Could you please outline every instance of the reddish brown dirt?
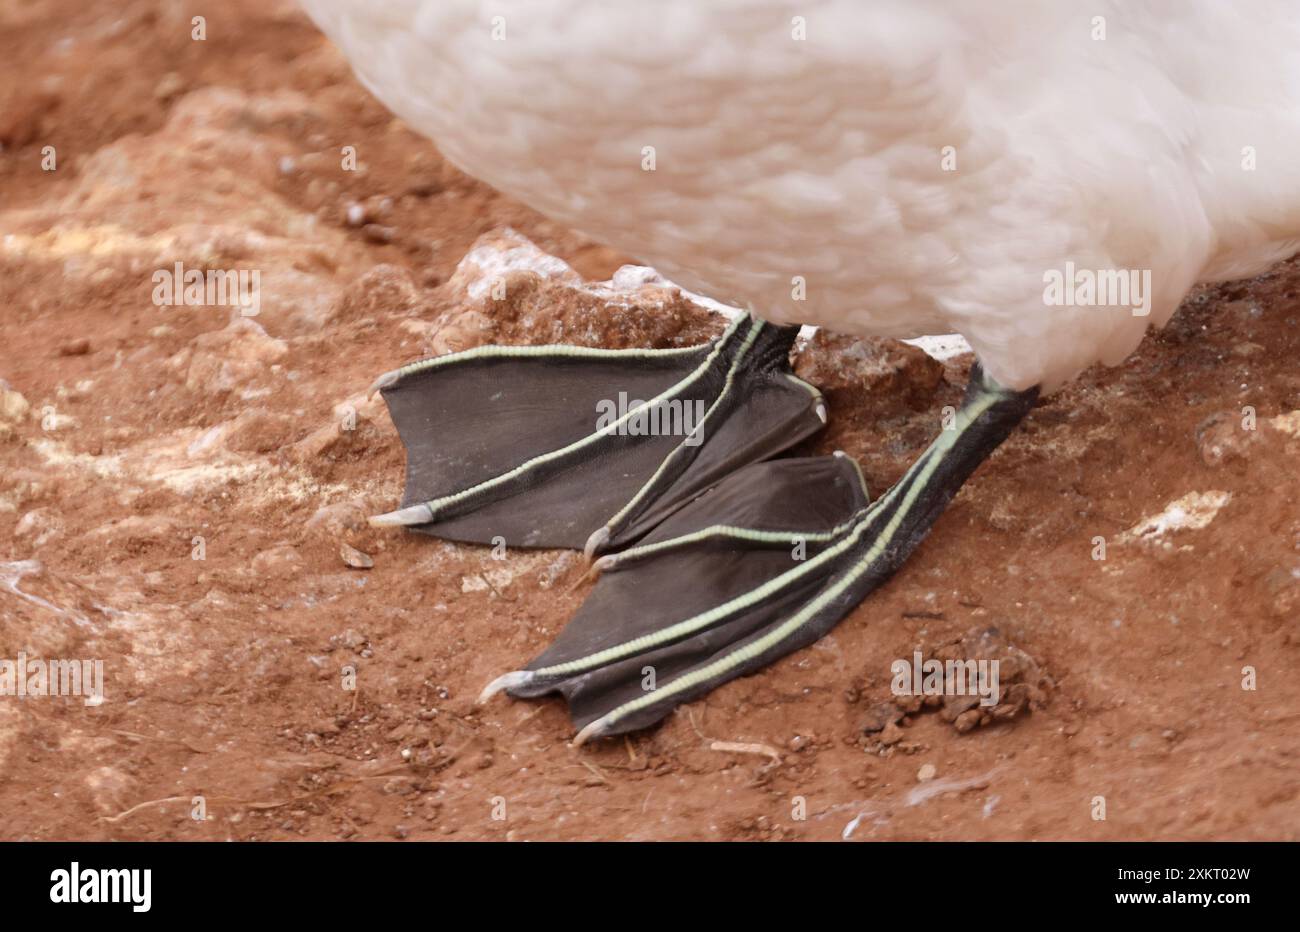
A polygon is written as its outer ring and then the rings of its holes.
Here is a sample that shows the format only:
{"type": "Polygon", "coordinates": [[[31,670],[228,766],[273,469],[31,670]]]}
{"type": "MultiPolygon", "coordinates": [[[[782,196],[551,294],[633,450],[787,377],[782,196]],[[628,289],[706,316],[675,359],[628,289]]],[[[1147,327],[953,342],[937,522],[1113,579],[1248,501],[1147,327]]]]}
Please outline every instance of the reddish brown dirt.
{"type": "MultiPolygon", "coordinates": [[[[0,655],[103,659],[107,699],[0,697],[0,837],[39,839],[417,838],[1010,839],[1300,838],[1300,633],[1300,479],[1300,333],[1300,266],[1197,295],[1124,366],[1092,372],[1041,406],[966,488],[907,567],[820,643],[675,713],[658,729],[576,751],[559,701],[471,703],[486,680],[535,656],[582,601],[579,561],[559,552],[506,554],[367,529],[359,517],[393,507],[401,492],[403,454],[385,412],[363,396],[372,377],[424,352],[497,339],[575,338],[618,345],[682,343],[714,326],[679,298],[638,319],[522,272],[504,303],[467,303],[451,273],[478,236],[510,225],[590,278],[605,278],[624,261],[459,174],[359,88],[341,59],[290,4],[227,0],[208,15],[208,40],[191,41],[188,9],[177,3],[0,2],[0,375],[14,392],[0,411],[0,564],[38,561],[13,592],[0,581],[0,655]],[[991,626],[1038,664],[1044,701],[1031,713],[964,733],[924,710],[871,736],[861,734],[889,695],[889,663],[991,626]],[[228,308],[154,306],[150,275],[180,260],[193,267],[262,269],[264,303],[256,325],[230,324],[228,308]],[[1188,493],[1232,493],[1209,525],[1126,542],[1122,533],[1188,493]],[[712,749],[714,740],[769,745],[779,758],[712,749]],[[369,571],[343,565],[342,542],[374,556],[369,571]],[[340,147],[357,146],[360,170],[341,171],[340,147]],[[370,228],[348,226],[351,203],[363,203],[370,228]],[[342,402],[356,407],[356,430],[339,431],[342,402]],[[1257,410],[1258,430],[1240,430],[1243,406],[1257,410]],[[42,147],[55,146],[58,170],[42,171],[42,147]],[[342,668],[357,668],[359,690],[342,689],[342,668]],[[196,795],[206,798],[207,820],[190,818],[196,795]],[[1243,666],[1257,670],[1257,689],[1242,689],[1243,666]],[[1094,537],[1107,539],[1106,560],[1093,560],[1094,537]]],[[[799,364],[830,391],[833,427],[814,449],[844,448],[859,458],[873,489],[885,489],[935,432],[941,407],[957,400],[968,359],[938,371],[893,345],[850,363],[817,346],[799,364]]]]}

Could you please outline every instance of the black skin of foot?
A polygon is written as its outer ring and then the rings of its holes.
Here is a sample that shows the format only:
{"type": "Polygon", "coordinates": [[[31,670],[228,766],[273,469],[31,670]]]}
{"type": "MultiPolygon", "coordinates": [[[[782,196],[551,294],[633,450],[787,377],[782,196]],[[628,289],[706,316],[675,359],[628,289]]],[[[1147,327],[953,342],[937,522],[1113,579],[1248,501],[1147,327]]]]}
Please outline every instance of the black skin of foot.
{"type": "Polygon", "coordinates": [[[753,672],[823,636],[905,563],[968,477],[1010,433],[1036,403],[1039,390],[1009,391],[993,383],[976,365],[960,409],[903,477],[875,502],[868,504],[856,465],[845,457],[787,459],[749,465],[672,515],[630,549],[597,562],[605,570],[588,599],[551,647],[523,670],[502,676],[485,690],[485,697],[503,689],[520,698],[558,692],[568,701],[580,743],[594,737],[624,733],[656,723],[681,703],[700,697],[730,679],[753,672]]]}
{"type": "Polygon", "coordinates": [[[626,547],[646,534],[667,516],[741,467],[776,456],[824,427],[826,407],[818,391],[792,374],[788,357],[798,328],[773,326],[746,316],[735,321],[720,337],[702,346],[668,350],[591,350],[573,347],[486,347],[415,363],[382,378],[378,383],[407,450],[407,480],[401,510],[371,520],[378,525],[401,525],[445,539],[511,547],[584,547],[589,556],[626,547]],[[606,412],[630,408],[626,417],[611,419],[606,412]]]}

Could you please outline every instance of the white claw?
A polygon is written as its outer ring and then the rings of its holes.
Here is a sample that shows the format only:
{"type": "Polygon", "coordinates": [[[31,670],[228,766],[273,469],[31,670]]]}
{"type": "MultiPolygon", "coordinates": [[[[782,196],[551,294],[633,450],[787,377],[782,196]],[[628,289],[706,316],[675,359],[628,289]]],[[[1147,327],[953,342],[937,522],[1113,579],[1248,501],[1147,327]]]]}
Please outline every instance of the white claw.
{"type": "Polygon", "coordinates": [[[531,671],[511,671],[500,676],[489,683],[482,691],[476,701],[476,705],[482,705],[489,701],[492,697],[501,692],[515,687],[525,685],[533,679],[534,675],[531,671]]]}
{"type": "Polygon", "coordinates": [[[428,504],[422,503],[406,507],[393,512],[372,516],[367,520],[372,527],[394,527],[424,524],[433,520],[433,512],[428,504]]]}
{"type": "Polygon", "coordinates": [[[599,558],[592,564],[592,570],[598,574],[602,573],[615,567],[618,561],[618,554],[610,554],[599,558]]]}
{"type": "Polygon", "coordinates": [[[815,412],[824,425],[828,422],[828,412],[824,403],[818,402],[815,407],[815,412]]]}
{"type": "Polygon", "coordinates": [[[372,384],[368,393],[368,397],[372,397],[376,393],[397,383],[401,376],[401,370],[393,370],[378,377],[372,384]]]}
{"type": "Polygon", "coordinates": [[[584,556],[588,562],[592,561],[596,552],[607,543],[611,535],[608,527],[601,527],[590,535],[584,548],[584,556]]]}
{"type": "Polygon", "coordinates": [[[596,719],[581,729],[573,739],[571,745],[576,748],[580,747],[593,737],[597,736],[601,732],[610,724],[608,716],[596,719]]]}

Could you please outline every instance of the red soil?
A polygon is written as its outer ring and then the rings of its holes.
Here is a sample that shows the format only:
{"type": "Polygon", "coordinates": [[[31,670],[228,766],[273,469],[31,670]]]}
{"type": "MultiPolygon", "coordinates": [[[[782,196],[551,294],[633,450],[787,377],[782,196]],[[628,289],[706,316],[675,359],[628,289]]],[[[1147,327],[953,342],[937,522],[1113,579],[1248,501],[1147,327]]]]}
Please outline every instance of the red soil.
{"type": "MultiPolygon", "coordinates": [[[[0,407],[0,564],[39,563],[10,590],[0,566],[0,655],[103,659],[107,699],[0,697],[0,838],[546,838],[1053,839],[1300,838],[1300,632],[1300,480],[1300,267],[1198,294],[1121,368],[1093,371],[1045,403],[972,480],[907,567],[817,645],[677,711],[658,729],[576,751],[560,701],[472,703],[486,681],[536,655],[583,600],[580,560],[561,552],[492,552],[367,528],[362,516],[391,509],[401,496],[403,453],[383,406],[364,397],[374,376],[422,354],[497,339],[655,345],[700,340],[716,322],[676,295],[638,295],[655,312],[632,315],[564,282],[516,272],[506,302],[468,301],[455,267],[480,235],[511,226],[591,279],[607,278],[624,260],[464,177],[368,96],[292,3],[227,0],[208,19],[208,40],[191,41],[188,13],[171,3],[0,2],[0,376],[11,390],[0,407]],[[1033,711],[963,732],[924,708],[879,732],[891,662],[991,627],[1036,664],[1042,694],[1033,711]],[[254,323],[230,321],[228,308],[154,306],[151,275],[179,260],[191,267],[261,269],[263,308],[254,323]],[[1122,534],[1189,493],[1231,493],[1209,524],[1126,541],[1122,534]],[[339,555],[344,543],[374,557],[373,569],[352,569],[339,555]],[[777,756],[714,749],[714,741],[768,745],[777,756]],[[360,170],[341,171],[339,152],[356,145],[360,170]],[[1242,407],[1256,409],[1258,430],[1241,430],[1242,407]],[[58,170],[42,171],[42,147],[54,146],[58,170]],[[359,690],[342,688],[342,668],[356,667],[359,690]],[[190,818],[196,795],[206,798],[207,820],[190,818]],[[1257,670],[1257,689],[1242,689],[1243,667],[1257,670]]],[[[799,367],[829,392],[832,427],[809,450],[845,449],[860,459],[873,491],[886,489],[935,433],[941,408],[958,400],[968,358],[941,369],[894,343],[844,357],[818,341],[799,367]]]]}

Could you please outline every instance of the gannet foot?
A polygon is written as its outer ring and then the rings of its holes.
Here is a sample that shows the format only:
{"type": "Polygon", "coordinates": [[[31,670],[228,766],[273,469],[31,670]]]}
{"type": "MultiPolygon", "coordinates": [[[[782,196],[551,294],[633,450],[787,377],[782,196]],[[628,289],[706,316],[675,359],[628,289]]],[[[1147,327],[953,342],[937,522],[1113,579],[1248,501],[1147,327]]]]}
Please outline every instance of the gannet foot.
{"type": "Polygon", "coordinates": [[[1038,391],[1012,392],[993,384],[976,366],[963,404],[951,422],[895,485],[870,504],[858,465],[845,455],[784,459],[748,465],[673,514],[631,547],[601,559],[601,576],[583,606],[549,648],[525,668],[529,677],[508,683],[505,691],[519,698],[558,692],[567,700],[579,743],[652,725],[677,707],[734,678],[755,671],[823,636],[904,563],[969,475],[1032,409],[1038,391]]]}
{"type": "Polygon", "coordinates": [[[584,548],[589,559],[636,541],[671,513],[740,467],[775,456],[824,427],[824,402],[817,391],[791,374],[788,355],[797,331],[742,316],[708,344],[678,349],[609,350],[562,346],[488,346],[418,362],[386,374],[377,381],[407,450],[407,480],[401,508],[370,520],[377,526],[403,526],[450,540],[524,547],[584,548]]]}

